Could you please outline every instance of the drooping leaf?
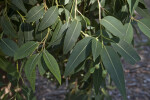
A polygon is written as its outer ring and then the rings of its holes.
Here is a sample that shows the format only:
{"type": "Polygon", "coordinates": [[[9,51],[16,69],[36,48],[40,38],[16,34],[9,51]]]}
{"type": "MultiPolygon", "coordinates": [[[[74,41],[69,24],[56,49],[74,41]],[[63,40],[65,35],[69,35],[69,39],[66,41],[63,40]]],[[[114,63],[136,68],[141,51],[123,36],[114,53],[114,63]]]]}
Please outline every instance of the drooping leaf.
{"type": "Polygon", "coordinates": [[[127,1],[129,5],[129,10],[131,14],[131,16],[134,12],[134,11],[138,5],[139,1],[140,0],[127,0],[127,1]]]}
{"type": "Polygon", "coordinates": [[[16,38],[16,32],[11,23],[8,17],[4,16],[2,16],[1,19],[1,25],[4,32],[5,35],[6,33],[6,35],[14,38],[15,36],[16,38]]]}
{"type": "Polygon", "coordinates": [[[126,100],[126,96],[125,83],[124,77],[123,70],[120,60],[119,56],[118,55],[114,50],[112,50],[114,49],[108,46],[104,46],[104,48],[102,50],[101,55],[103,63],[106,69],[110,75],[115,84],[121,93],[124,99],[125,100],[126,100]]]}
{"type": "Polygon", "coordinates": [[[86,59],[89,55],[91,51],[91,41],[92,37],[87,37],[83,39],[78,42],[74,48],[68,60],[65,70],[65,74],[63,75],[68,76],[69,76],[80,63],[86,59]]]}
{"type": "Polygon", "coordinates": [[[48,27],[55,23],[56,19],[57,21],[58,13],[58,8],[56,6],[52,6],[54,7],[49,8],[47,12],[45,14],[41,22],[39,27],[39,31],[43,30],[48,27]]]}
{"type": "Polygon", "coordinates": [[[102,45],[100,41],[98,39],[94,38],[93,40],[92,38],[92,52],[94,62],[96,59],[100,54],[102,49],[102,45]]]}
{"type": "Polygon", "coordinates": [[[25,13],[27,13],[27,10],[24,5],[23,0],[11,0],[12,4],[13,4],[25,13]]]}
{"type": "Polygon", "coordinates": [[[81,28],[81,23],[75,20],[75,21],[72,22],[66,33],[65,40],[64,39],[64,44],[63,53],[66,54],[72,49],[76,42],[80,34],[81,28]]]}
{"type": "Polygon", "coordinates": [[[30,9],[26,16],[27,20],[25,21],[29,22],[33,22],[39,20],[44,14],[44,9],[43,5],[41,6],[36,6],[30,9]]]}
{"type": "MultiPolygon", "coordinates": [[[[93,74],[93,81],[95,92],[97,95],[99,93],[99,89],[102,82],[102,69],[100,67],[99,69],[95,69],[94,73],[93,74]]],[[[98,64],[98,66],[99,66],[99,65],[98,64]]]]}
{"type": "Polygon", "coordinates": [[[5,59],[0,57],[0,69],[1,69],[11,75],[15,77],[17,77],[18,76],[16,67],[15,66],[14,67],[12,63],[5,59]]]}
{"type": "Polygon", "coordinates": [[[25,65],[25,69],[24,67],[25,71],[25,74],[30,83],[31,86],[34,91],[35,91],[35,74],[36,76],[35,71],[36,65],[37,65],[41,56],[39,55],[41,54],[38,54],[31,56],[27,61],[25,65]]]}
{"type": "Polygon", "coordinates": [[[131,24],[132,23],[128,23],[124,25],[125,30],[126,30],[123,38],[125,39],[123,40],[130,44],[132,42],[133,38],[133,32],[134,34],[133,29],[133,28],[131,24]]]}
{"type": "Polygon", "coordinates": [[[8,55],[9,56],[13,57],[16,52],[16,51],[18,48],[17,44],[13,41],[7,38],[4,38],[0,40],[0,48],[4,54],[8,55]]]}
{"type": "Polygon", "coordinates": [[[150,23],[150,18],[146,18],[142,19],[137,21],[137,22],[140,29],[144,34],[150,38],[150,25],[149,21],[150,23]]]}
{"type": "Polygon", "coordinates": [[[15,60],[20,59],[21,59],[28,56],[34,52],[35,50],[35,48],[36,50],[39,45],[38,42],[30,41],[28,42],[27,42],[20,47],[15,54],[14,58],[15,60]]]}
{"type": "Polygon", "coordinates": [[[140,58],[136,52],[131,45],[124,41],[119,41],[121,42],[114,44],[116,43],[112,43],[113,48],[123,57],[124,57],[124,59],[128,61],[130,64],[135,64],[138,60],[139,62],[140,58]]]}
{"type": "Polygon", "coordinates": [[[120,37],[120,38],[123,37],[125,30],[122,23],[120,22],[122,21],[120,21],[114,17],[110,16],[106,16],[108,17],[104,17],[101,21],[101,24],[114,35],[120,37]]]}
{"type": "Polygon", "coordinates": [[[43,53],[43,57],[46,64],[48,68],[51,72],[56,78],[61,85],[61,76],[59,67],[57,62],[55,58],[46,50],[44,50],[43,53]]]}
{"type": "Polygon", "coordinates": [[[45,73],[46,72],[45,67],[46,65],[44,61],[43,57],[40,57],[38,64],[38,69],[40,73],[40,74],[42,77],[45,73]]]}
{"type": "Polygon", "coordinates": [[[145,18],[148,17],[146,18],[150,17],[150,14],[148,9],[143,9],[139,7],[136,8],[137,13],[141,15],[141,16],[145,18]]]}

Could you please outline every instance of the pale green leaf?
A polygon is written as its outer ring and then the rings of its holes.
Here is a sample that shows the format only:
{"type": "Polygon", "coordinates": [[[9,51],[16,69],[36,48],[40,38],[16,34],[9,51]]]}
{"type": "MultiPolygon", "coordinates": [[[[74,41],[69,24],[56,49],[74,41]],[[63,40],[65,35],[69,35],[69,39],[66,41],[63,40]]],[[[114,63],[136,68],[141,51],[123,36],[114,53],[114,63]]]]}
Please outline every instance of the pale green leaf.
{"type": "Polygon", "coordinates": [[[39,31],[43,30],[48,27],[55,23],[56,19],[57,21],[58,15],[58,8],[56,6],[52,6],[54,7],[49,8],[43,17],[43,18],[39,26],[39,31]]]}
{"type": "Polygon", "coordinates": [[[56,78],[61,85],[61,76],[59,67],[57,62],[55,58],[46,50],[44,50],[43,53],[43,57],[46,64],[48,68],[51,72],[56,78]]]}
{"type": "Polygon", "coordinates": [[[129,5],[129,10],[131,14],[131,16],[134,12],[134,11],[138,5],[139,1],[140,0],[127,0],[127,1],[129,5]]]}
{"type": "Polygon", "coordinates": [[[91,41],[92,37],[87,37],[83,39],[78,42],[74,48],[68,60],[65,70],[65,76],[67,76],[74,72],[75,68],[83,61],[88,57],[91,51],[91,41]]]}
{"type": "Polygon", "coordinates": [[[66,54],[72,49],[76,42],[80,34],[81,28],[81,23],[75,20],[71,23],[71,24],[66,33],[65,39],[64,40],[64,44],[63,53],[66,54]]]}
{"type": "Polygon", "coordinates": [[[39,43],[38,42],[30,41],[28,42],[27,42],[20,47],[15,54],[14,58],[15,60],[20,59],[21,59],[30,55],[35,51],[35,48],[36,50],[39,45],[39,43]]]}
{"type": "Polygon", "coordinates": [[[122,23],[120,22],[122,21],[120,21],[114,17],[112,16],[107,16],[103,18],[100,23],[108,30],[114,35],[119,37],[123,37],[123,36],[125,32],[125,30],[122,23]]]}
{"type": "Polygon", "coordinates": [[[103,63],[106,69],[110,75],[115,84],[118,88],[122,95],[124,99],[125,100],[126,100],[126,96],[125,83],[124,77],[123,70],[120,60],[119,56],[118,55],[113,49],[113,48],[106,46],[107,47],[103,46],[105,47],[102,49],[101,55],[103,63]]]}
{"type": "Polygon", "coordinates": [[[120,41],[119,43],[112,43],[113,48],[123,57],[124,57],[124,59],[128,61],[130,64],[134,64],[140,60],[140,58],[137,53],[133,48],[131,45],[124,41],[120,41]]]}
{"type": "Polygon", "coordinates": [[[26,14],[26,18],[27,20],[25,21],[29,22],[33,22],[39,20],[44,14],[44,9],[43,5],[41,6],[36,6],[30,9],[28,13],[26,14]]]}
{"type": "Polygon", "coordinates": [[[9,55],[7,56],[12,56],[13,57],[16,52],[18,48],[17,44],[13,41],[7,38],[4,38],[0,40],[0,48],[4,54],[9,55]]]}
{"type": "Polygon", "coordinates": [[[141,16],[145,18],[145,17],[149,17],[150,19],[150,14],[148,9],[143,9],[139,7],[136,8],[137,13],[141,15],[141,16]]]}

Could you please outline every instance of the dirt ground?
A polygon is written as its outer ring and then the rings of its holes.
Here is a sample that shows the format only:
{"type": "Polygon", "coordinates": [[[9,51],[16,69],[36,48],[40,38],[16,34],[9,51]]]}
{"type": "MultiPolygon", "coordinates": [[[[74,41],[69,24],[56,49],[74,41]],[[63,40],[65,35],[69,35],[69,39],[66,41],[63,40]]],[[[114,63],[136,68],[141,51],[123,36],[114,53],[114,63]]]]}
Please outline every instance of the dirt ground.
{"type": "MultiPolygon", "coordinates": [[[[124,61],[123,62],[125,74],[125,78],[127,94],[128,100],[150,100],[150,43],[147,45],[148,42],[150,42],[144,35],[141,35],[140,39],[137,35],[134,36],[135,40],[135,48],[137,48],[137,51],[141,58],[141,61],[134,65],[131,65],[124,61]]],[[[65,95],[67,91],[64,85],[58,88],[54,85],[56,84],[51,84],[47,79],[39,76],[37,81],[36,86],[37,87],[36,92],[37,100],[64,100],[65,96],[65,95]]],[[[113,95],[113,100],[122,100],[120,93],[119,94],[118,90],[113,90],[115,91],[111,91],[109,94],[113,95]]],[[[150,9],[150,0],[145,0],[147,3],[147,5],[150,9]]]]}

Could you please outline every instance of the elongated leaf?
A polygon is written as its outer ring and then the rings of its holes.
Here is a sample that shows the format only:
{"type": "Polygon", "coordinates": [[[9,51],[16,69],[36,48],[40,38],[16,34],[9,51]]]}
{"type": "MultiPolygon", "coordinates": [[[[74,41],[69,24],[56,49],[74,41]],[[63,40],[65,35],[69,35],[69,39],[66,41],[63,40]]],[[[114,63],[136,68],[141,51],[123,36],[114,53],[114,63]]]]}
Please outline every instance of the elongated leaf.
{"type": "Polygon", "coordinates": [[[144,34],[150,38],[150,22],[149,24],[150,20],[149,18],[145,18],[145,19],[138,20],[138,25],[140,29],[144,34]]]}
{"type": "Polygon", "coordinates": [[[64,44],[63,53],[66,54],[72,49],[76,42],[80,34],[81,28],[81,23],[75,20],[75,21],[72,22],[66,33],[65,40],[64,39],[64,44]]]}
{"type": "Polygon", "coordinates": [[[5,34],[14,38],[15,36],[16,38],[16,32],[13,27],[9,19],[7,18],[9,17],[3,16],[1,18],[1,25],[3,30],[5,34]]]}
{"type": "Polygon", "coordinates": [[[17,44],[13,41],[9,39],[5,38],[4,38],[0,40],[0,48],[4,54],[8,55],[9,56],[15,56],[13,55],[17,52],[16,51],[18,48],[17,44]]]}
{"type": "Polygon", "coordinates": [[[44,75],[46,71],[45,70],[46,65],[43,59],[43,57],[40,57],[40,59],[38,63],[38,69],[40,73],[41,77],[42,76],[44,75]]]}
{"type": "Polygon", "coordinates": [[[59,67],[57,61],[55,59],[48,51],[44,50],[43,55],[44,60],[48,68],[56,78],[61,85],[61,76],[59,67]]]}
{"type": "Polygon", "coordinates": [[[101,21],[101,24],[114,35],[119,37],[123,37],[125,30],[122,23],[120,23],[122,22],[117,19],[111,16],[106,16],[108,17],[104,17],[101,21]]]}
{"type": "Polygon", "coordinates": [[[100,41],[99,40],[94,38],[93,40],[92,38],[92,52],[94,62],[96,59],[100,54],[102,49],[102,45],[100,41]]]}
{"type": "Polygon", "coordinates": [[[93,80],[95,92],[97,95],[99,93],[99,89],[102,81],[102,69],[100,67],[99,69],[95,69],[94,73],[93,74],[93,80]]]}
{"type": "Polygon", "coordinates": [[[16,67],[12,65],[12,63],[5,59],[0,57],[0,69],[1,69],[11,75],[15,77],[17,77],[18,76],[16,67]]]}
{"type": "Polygon", "coordinates": [[[48,27],[55,23],[56,19],[57,21],[58,13],[58,8],[55,6],[54,6],[49,9],[48,10],[45,14],[41,22],[39,27],[39,31],[43,30],[48,27]]]}
{"type": "Polygon", "coordinates": [[[130,64],[135,64],[138,60],[139,62],[140,58],[136,52],[131,45],[124,41],[119,41],[121,42],[114,44],[116,43],[112,43],[113,48],[123,57],[124,57],[124,59],[128,61],[130,64]]]}
{"type": "Polygon", "coordinates": [[[23,0],[11,0],[12,4],[13,4],[25,13],[27,13],[27,11],[23,3],[23,0]]]}
{"type": "Polygon", "coordinates": [[[127,0],[127,1],[129,5],[129,10],[131,14],[133,14],[135,9],[136,9],[137,5],[138,7],[139,0],[127,0]]]}
{"type": "Polygon", "coordinates": [[[15,54],[14,58],[15,60],[20,59],[21,59],[28,56],[33,53],[38,46],[39,45],[38,42],[30,41],[24,44],[19,48],[15,54]]]}
{"type": "Polygon", "coordinates": [[[27,20],[25,21],[30,22],[31,22],[39,20],[44,14],[44,9],[43,5],[41,6],[36,6],[30,9],[30,10],[27,14],[26,16],[27,20]]]}
{"type": "Polygon", "coordinates": [[[38,63],[41,56],[39,55],[41,54],[37,54],[32,56],[27,60],[27,61],[25,65],[25,72],[26,76],[30,83],[33,90],[35,91],[35,70],[36,66],[38,63]]]}
{"type": "Polygon", "coordinates": [[[124,25],[126,32],[125,30],[125,34],[123,38],[124,38],[124,42],[125,41],[130,44],[131,44],[131,43],[133,39],[133,35],[134,31],[133,33],[133,28],[131,24],[132,23],[128,23],[124,25]]]}
{"type": "Polygon", "coordinates": [[[123,70],[119,57],[115,51],[114,52],[113,48],[107,46],[103,48],[101,54],[102,60],[104,65],[106,69],[110,75],[115,84],[116,85],[123,96],[124,100],[126,100],[126,96],[125,83],[124,77],[123,70]]]}
{"type": "Polygon", "coordinates": [[[148,9],[143,9],[139,7],[136,8],[137,13],[141,15],[141,16],[145,18],[146,17],[150,17],[150,14],[148,9]]]}
{"type": "Polygon", "coordinates": [[[65,70],[65,74],[63,75],[67,76],[71,74],[72,72],[73,74],[74,69],[83,61],[88,57],[91,51],[91,44],[90,46],[91,42],[90,44],[92,37],[87,37],[83,39],[78,42],[74,48],[68,60],[65,70]]]}

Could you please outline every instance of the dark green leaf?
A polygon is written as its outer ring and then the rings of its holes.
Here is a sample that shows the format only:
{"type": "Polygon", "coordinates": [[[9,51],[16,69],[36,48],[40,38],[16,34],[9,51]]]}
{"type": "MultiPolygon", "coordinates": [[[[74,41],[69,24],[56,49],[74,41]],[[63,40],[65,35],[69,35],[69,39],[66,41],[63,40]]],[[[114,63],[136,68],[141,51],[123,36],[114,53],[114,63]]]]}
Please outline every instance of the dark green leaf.
{"type": "Polygon", "coordinates": [[[14,38],[15,36],[16,38],[16,32],[11,23],[8,17],[4,16],[2,16],[1,19],[1,25],[3,30],[5,34],[14,38]]]}
{"type": "Polygon", "coordinates": [[[116,86],[117,86],[121,93],[124,99],[125,100],[126,100],[126,96],[125,83],[124,77],[123,70],[120,60],[119,56],[118,55],[113,49],[113,48],[106,46],[107,47],[103,46],[105,47],[102,49],[101,55],[103,63],[106,69],[110,75],[116,86]]]}
{"type": "Polygon", "coordinates": [[[41,22],[39,27],[39,31],[43,30],[48,27],[55,23],[56,19],[57,21],[58,15],[58,8],[56,6],[52,6],[54,7],[49,8],[47,12],[45,14],[41,22]]]}
{"type": "Polygon", "coordinates": [[[138,60],[139,62],[140,58],[136,52],[131,45],[124,41],[119,41],[121,42],[114,44],[116,43],[112,43],[113,48],[123,57],[124,57],[124,59],[128,61],[130,64],[135,64],[138,60]]]}
{"type": "Polygon", "coordinates": [[[131,44],[131,43],[133,39],[133,35],[134,31],[133,33],[133,28],[131,24],[132,23],[128,23],[124,25],[126,32],[125,30],[125,34],[123,38],[124,38],[124,42],[125,41],[130,44],[131,44]]]}
{"type": "Polygon", "coordinates": [[[88,57],[91,51],[91,45],[90,44],[92,37],[87,37],[83,39],[78,42],[74,48],[68,60],[65,71],[65,76],[67,76],[71,74],[78,65],[88,57]]]}
{"type": "Polygon", "coordinates": [[[150,38],[150,18],[145,18],[137,21],[138,23],[138,25],[140,29],[144,34],[150,38]]]}
{"type": "Polygon", "coordinates": [[[65,40],[64,39],[64,44],[63,53],[66,54],[72,49],[76,42],[80,34],[81,28],[81,23],[75,20],[75,21],[72,22],[66,33],[65,40]]]}
{"type": "Polygon", "coordinates": [[[33,22],[39,20],[44,14],[44,9],[43,5],[41,6],[36,6],[30,9],[30,10],[27,14],[26,16],[27,20],[25,21],[29,22],[33,22]]]}
{"type": "Polygon", "coordinates": [[[16,51],[18,48],[17,44],[13,41],[9,39],[5,38],[4,38],[0,40],[0,48],[2,51],[4,53],[9,56],[12,56],[13,57],[16,52],[16,51]]]}
{"type": "Polygon", "coordinates": [[[11,0],[12,4],[13,4],[25,13],[27,13],[27,11],[23,3],[23,0],[11,0]]]}
{"type": "Polygon", "coordinates": [[[93,40],[92,38],[92,52],[94,62],[96,59],[100,54],[102,49],[102,45],[100,41],[98,39],[94,38],[93,40]]]}
{"type": "Polygon", "coordinates": [[[37,54],[32,56],[27,60],[27,61],[25,65],[25,72],[26,76],[30,83],[33,90],[35,90],[35,72],[36,66],[38,63],[41,56],[39,55],[41,54],[37,54]]]}
{"type": "Polygon", "coordinates": [[[61,76],[59,67],[57,61],[55,59],[48,51],[44,50],[43,53],[43,57],[46,64],[48,68],[56,78],[61,85],[61,76]]]}
{"type": "Polygon", "coordinates": [[[122,23],[120,22],[122,21],[120,21],[114,17],[110,16],[106,16],[108,17],[104,17],[101,21],[101,24],[114,35],[119,37],[123,37],[125,31],[122,23]]]}
{"type": "MultiPolygon", "coordinates": [[[[94,73],[93,74],[93,81],[95,92],[97,95],[99,93],[99,89],[102,81],[102,69],[100,67],[99,69],[95,69],[94,73]]],[[[99,64],[98,66],[100,66],[99,64]]]]}
{"type": "Polygon", "coordinates": [[[39,43],[38,42],[30,41],[24,44],[19,48],[15,54],[14,58],[15,60],[20,59],[21,59],[30,55],[35,51],[35,48],[36,50],[39,45],[39,43]]]}

